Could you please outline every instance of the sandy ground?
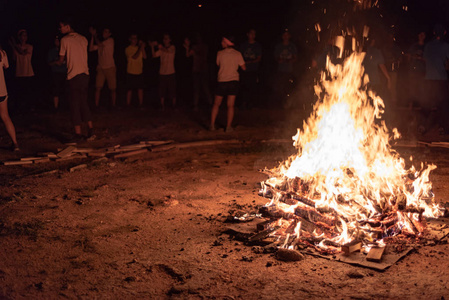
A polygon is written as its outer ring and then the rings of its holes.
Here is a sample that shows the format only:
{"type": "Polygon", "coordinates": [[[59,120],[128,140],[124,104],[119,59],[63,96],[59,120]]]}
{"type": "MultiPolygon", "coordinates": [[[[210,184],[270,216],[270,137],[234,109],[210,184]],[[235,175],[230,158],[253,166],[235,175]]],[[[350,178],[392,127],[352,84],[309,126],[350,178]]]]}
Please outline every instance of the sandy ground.
{"type": "MultiPolygon", "coordinates": [[[[267,178],[258,169],[275,166],[294,151],[288,143],[256,143],[264,139],[289,139],[301,124],[304,112],[263,109],[237,112],[236,130],[228,135],[222,131],[210,132],[206,130],[208,111],[193,113],[186,110],[160,112],[148,110],[104,111],[95,115],[100,135],[99,139],[83,146],[98,147],[129,144],[145,140],[174,140],[179,142],[215,139],[238,139],[248,143],[192,148],[155,153],[151,152],[123,160],[112,160],[94,165],[87,159],[21,166],[1,166],[0,223],[0,299],[53,299],[57,298],[82,299],[98,298],[103,299],[317,299],[444,299],[449,297],[449,246],[446,242],[419,248],[383,273],[307,255],[304,260],[296,262],[279,262],[271,254],[256,254],[250,248],[222,233],[227,228],[223,220],[230,210],[265,204],[266,200],[257,195],[259,182],[267,178]],[[82,163],[89,163],[88,168],[73,172],[67,169],[82,163]],[[50,175],[44,172],[58,170],[50,175]]],[[[42,151],[54,151],[62,147],[63,133],[69,130],[66,112],[55,114],[38,112],[15,118],[23,151],[19,155],[0,148],[1,160],[33,155],[42,151]]],[[[433,148],[397,148],[404,157],[414,156],[416,161],[436,162],[438,168],[431,177],[437,201],[448,200],[449,150],[433,148]]],[[[7,146],[7,135],[2,132],[1,144],[7,146]]]]}

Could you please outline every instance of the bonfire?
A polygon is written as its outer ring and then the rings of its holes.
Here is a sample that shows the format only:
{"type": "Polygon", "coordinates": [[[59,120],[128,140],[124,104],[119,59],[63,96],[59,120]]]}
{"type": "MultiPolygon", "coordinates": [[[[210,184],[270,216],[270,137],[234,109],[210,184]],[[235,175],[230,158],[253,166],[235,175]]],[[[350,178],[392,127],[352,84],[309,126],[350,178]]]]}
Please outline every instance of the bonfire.
{"type": "Polygon", "coordinates": [[[426,229],[426,218],[437,218],[443,215],[443,209],[436,204],[429,175],[436,165],[420,163],[418,167],[413,166],[413,160],[410,156],[410,168],[406,168],[406,161],[389,145],[392,140],[400,138],[399,132],[395,129],[389,131],[382,117],[385,108],[383,100],[367,88],[369,78],[364,73],[362,64],[364,53],[353,53],[340,65],[334,65],[328,62],[328,77],[323,74],[321,83],[314,87],[319,100],[314,106],[313,112],[293,138],[293,143],[298,152],[273,170],[265,170],[271,177],[262,184],[261,195],[272,199],[261,210],[265,216],[277,218],[277,222],[268,222],[266,229],[271,230],[271,235],[281,240],[280,247],[291,248],[303,243],[325,253],[333,253],[349,249],[344,245],[354,245],[358,243],[363,250],[368,250],[373,247],[382,247],[389,237],[418,237],[424,234],[426,229]]]}

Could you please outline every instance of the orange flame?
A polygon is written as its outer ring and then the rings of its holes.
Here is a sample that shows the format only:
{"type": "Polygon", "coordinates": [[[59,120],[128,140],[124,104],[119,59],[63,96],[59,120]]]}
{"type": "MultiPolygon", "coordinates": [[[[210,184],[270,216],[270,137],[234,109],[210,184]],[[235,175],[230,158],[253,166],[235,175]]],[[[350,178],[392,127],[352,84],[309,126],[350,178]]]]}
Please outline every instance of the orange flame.
{"type": "MultiPolygon", "coordinates": [[[[435,204],[429,175],[436,165],[421,165],[421,170],[417,171],[414,167],[406,170],[404,159],[389,145],[390,139],[400,138],[399,132],[395,129],[390,133],[381,117],[384,111],[384,104],[382,99],[367,89],[368,77],[364,75],[362,64],[364,53],[354,53],[341,65],[332,65],[328,60],[328,69],[331,80],[326,80],[323,73],[321,85],[315,86],[315,91],[321,100],[316,103],[312,115],[304,122],[302,130],[298,129],[297,134],[293,137],[294,145],[298,150],[298,154],[294,155],[276,169],[278,176],[269,179],[266,183],[275,185],[283,180],[299,178],[308,185],[307,197],[314,200],[316,207],[333,209],[339,215],[340,225],[336,228],[340,234],[331,241],[344,244],[354,239],[358,231],[358,222],[372,217],[381,212],[397,211],[400,200],[405,202],[405,206],[424,210],[423,215],[427,217],[438,217],[442,215],[441,209],[435,204]]],[[[270,204],[275,206],[278,202],[275,197],[270,204]]],[[[288,207],[291,213],[295,208],[288,207]]]]}

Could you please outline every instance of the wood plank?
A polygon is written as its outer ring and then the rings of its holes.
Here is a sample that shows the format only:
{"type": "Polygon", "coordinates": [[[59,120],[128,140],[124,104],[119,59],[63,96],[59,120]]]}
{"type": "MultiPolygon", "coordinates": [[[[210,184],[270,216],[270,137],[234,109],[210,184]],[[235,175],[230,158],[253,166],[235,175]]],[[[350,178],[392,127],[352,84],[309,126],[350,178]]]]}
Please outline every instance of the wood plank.
{"type": "Polygon", "coordinates": [[[385,249],[385,247],[375,247],[371,248],[366,258],[367,261],[380,262],[381,259],[385,249]]]}
{"type": "Polygon", "coordinates": [[[27,161],[31,160],[31,161],[44,158],[48,158],[46,157],[23,157],[25,158],[20,158],[21,161],[27,161]]]}
{"type": "Polygon", "coordinates": [[[135,149],[139,149],[147,147],[147,145],[143,144],[133,144],[129,145],[126,145],[119,148],[123,150],[128,149],[132,150],[135,149]]]}
{"type": "Polygon", "coordinates": [[[79,153],[89,153],[95,151],[96,151],[96,149],[90,148],[78,148],[76,149],[72,152],[79,153]]]}
{"type": "Polygon", "coordinates": [[[34,162],[32,163],[40,163],[49,162],[50,160],[50,158],[46,157],[42,157],[44,158],[40,158],[32,161],[34,162]]]}
{"type": "Polygon", "coordinates": [[[359,251],[360,251],[362,244],[360,241],[356,240],[355,240],[351,242],[343,245],[342,244],[341,249],[345,255],[348,255],[354,252],[359,251]]]}
{"type": "Polygon", "coordinates": [[[63,158],[68,156],[72,154],[76,148],[75,146],[68,146],[68,147],[57,153],[57,155],[59,158],[63,158]]]}
{"type": "Polygon", "coordinates": [[[239,140],[207,140],[205,141],[200,141],[183,143],[179,143],[177,147],[181,149],[184,148],[199,147],[216,145],[225,144],[230,144],[243,143],[239,140]]]}
{"type": "Polygon", "coordinates": [[[136,155],[143,154],[149,151],[147,150],[149,149],[141,149],[139,150],[127,152],[120,154],[114,156],[114,158],[124,158],[136,155]]]}
{"type": "Polygon", "coordinates": [[[169,145],[165,145],[153,147],[151,148],[151,152],[159,152],[171,150],[177,148],[177,146],[180,144],[167,144],[169,145]]]}
{"type": "Polygon", "coordinates": [[[29,160],[28,161],[24,161],[18,160],[20,161],[6,161],[2,163],[5,165],[18,165],[33,164],[33,161],[29,160]]]}
{"type": "Polygon", "coordinates": [[[151,146],[162,145],[169,144],[175,142],[172,140],[169,140],[165,141],[142,141],[139,143],[151,146]]]}

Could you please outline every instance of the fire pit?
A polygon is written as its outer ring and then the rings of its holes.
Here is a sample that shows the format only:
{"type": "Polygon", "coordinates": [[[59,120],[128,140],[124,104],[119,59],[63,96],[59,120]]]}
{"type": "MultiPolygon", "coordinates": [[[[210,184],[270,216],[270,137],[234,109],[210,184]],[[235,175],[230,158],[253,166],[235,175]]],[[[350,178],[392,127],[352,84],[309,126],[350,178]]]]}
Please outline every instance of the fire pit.
{"type": "Polygon", "coordinates": [[[401,136],[396,129],[389,131],[382,117],[385,107],[382,99],[367,88],[368,77],[363,75],[362,62],[365,54],[354,53],[341,65],[333,65],[329,63],[327,80],[323,73],[322,82],[314,88],[320,100],[316,103],[312,114],[293,138],[293,144],[299,152],[273,170],[263,170],[271,178],[261,183],[260,195],[271,200],[258,211],[266,220],[258,225],[259,233],[247,239],[248,243],[266,243],[277,249],[307,249],[315,254],[333,257],[350,257],[355,251],[366,261],[380,263],[384,253],[407,253],[411,244],[422,243],[436,237],[429,235],[427,220],[439,218],[444,215],[445,209],[436,204],[429,175],[436,165],[420,163],[419,168],[414,168],[412,156],[407,169],[405,160],[390,146],[391,139],[397,139],[401,136]]]}

